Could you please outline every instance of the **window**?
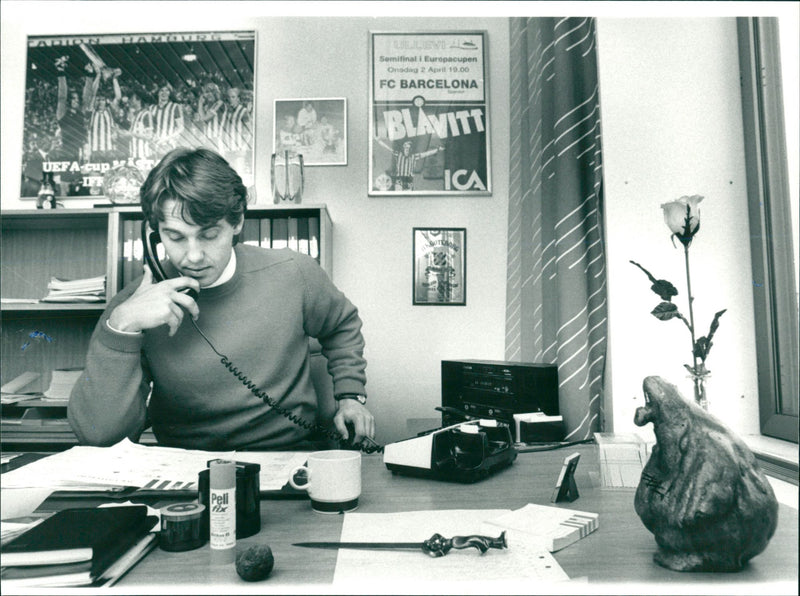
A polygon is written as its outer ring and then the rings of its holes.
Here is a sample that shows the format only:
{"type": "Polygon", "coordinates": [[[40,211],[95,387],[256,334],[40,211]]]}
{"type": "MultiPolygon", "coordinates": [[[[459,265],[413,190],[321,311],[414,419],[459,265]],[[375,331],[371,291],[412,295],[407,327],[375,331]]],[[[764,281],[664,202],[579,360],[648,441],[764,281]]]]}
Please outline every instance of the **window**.
{"type": "MultiPolygon", "coordinates": [[[[738,24],[744,129],[752,258],[761,428],[762,434],[791,441],[798,442],[798,401],[800,391],[798,381],[798,294],[796,261],[793,238],[797,224],[797,179],[790,181],[787,153],[787,133],[781,70],[779,22],[775,17],[743,17],[736,20],[738,24]]],[[[796,153],[797,126],[795,119],[790,138],[796,153]]],[[[794,105],[787,105],[789,113],[797,114],[796,95],[792,95],[794,105]]],[[[797,168],[792,167],[792,175],[797,176],[797,168]]],[[[787,77],[788,81],[796,81],[796,77],[787,77]]]]}

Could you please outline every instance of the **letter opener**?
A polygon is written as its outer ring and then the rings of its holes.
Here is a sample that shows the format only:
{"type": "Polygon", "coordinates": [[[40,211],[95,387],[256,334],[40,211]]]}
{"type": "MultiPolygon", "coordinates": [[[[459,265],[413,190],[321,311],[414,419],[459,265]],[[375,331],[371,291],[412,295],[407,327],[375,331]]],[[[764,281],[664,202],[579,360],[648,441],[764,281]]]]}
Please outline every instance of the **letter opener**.
{"type": "Polygon", "coordinates": [[[471,547],[477,548],[482,554],[491,548],[500,549],[507,548],[506,532],[504,531],[496,538],[478,535],[460,536],[455,536],[451,538],[446,538],[437,533],[427,540],[420,542],[310,542],[293,543],[293,546],[313,548],[339,549],[341,548],[387,550],[421,550],[432,557],[440,557],[445,555],[452,549],[465,549],[471,547]]]}

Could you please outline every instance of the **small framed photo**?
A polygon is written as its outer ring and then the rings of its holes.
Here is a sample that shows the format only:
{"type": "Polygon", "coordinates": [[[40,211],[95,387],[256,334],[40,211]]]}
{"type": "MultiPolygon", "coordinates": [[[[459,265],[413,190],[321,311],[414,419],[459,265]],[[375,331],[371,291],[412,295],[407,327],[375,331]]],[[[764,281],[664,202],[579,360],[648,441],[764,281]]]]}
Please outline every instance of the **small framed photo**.
{"type": "Polygon", "coordinates": [[[297,99],[276,99],[274,109],[274,136],[273,153],[282,153],[286,151],[302,154],[304,166],[347,165],[347,114],[345,98],[299,98],[297,99]]]}
{"type": "Polygon", "coordinates": [[[413,305],[466,306],[466,228],[413,228],[413,305]]]}

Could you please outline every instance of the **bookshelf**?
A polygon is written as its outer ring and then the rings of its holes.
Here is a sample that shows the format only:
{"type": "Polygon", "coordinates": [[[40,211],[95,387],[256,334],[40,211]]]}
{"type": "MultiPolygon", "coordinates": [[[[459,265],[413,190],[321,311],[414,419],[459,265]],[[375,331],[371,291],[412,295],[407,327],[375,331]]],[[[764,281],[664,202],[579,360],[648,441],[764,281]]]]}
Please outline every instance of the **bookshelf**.
{"type": "MultiPolygon", "coordinates": [[[[137,205],[86,209],[20,210],[0,212],[0,281],[0,342],[0,384],[5,384],[30,370],[40,376],[24,390],[43,392],[48,388],[53,369],[83,368],[90,336],[107,303],[49,303],[37,301],[47,294],[47,285],[52,276],[70,280],[106,275],[106,300],[141,274],[143,264],[140,231],[142,215],[137,205]]],[[[275,248],[285,245],[314,256],[328,275],[332,275],[332,224],[326,205],[282,205],[251,208],[246,212],[246,224],[239,241],[275,248]]],[[[66,420],[66,405],[42,400],[27,400],[13,404],[3,404],[0,441],[3,450],[32,449],[47,451],[62,450],[78,443],[66,420]]],[[[148,430],[142,438],[142,443],[156,443],[148,430]]]]}

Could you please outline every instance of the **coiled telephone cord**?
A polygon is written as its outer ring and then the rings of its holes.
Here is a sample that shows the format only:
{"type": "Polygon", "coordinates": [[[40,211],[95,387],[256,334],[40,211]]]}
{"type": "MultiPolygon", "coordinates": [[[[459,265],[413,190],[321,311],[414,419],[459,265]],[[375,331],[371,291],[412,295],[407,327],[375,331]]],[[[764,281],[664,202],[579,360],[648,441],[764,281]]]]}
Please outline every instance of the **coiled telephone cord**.
{"type": "MultiPolygon", "coordinates": [[[[341,434],[317,423],[312,423],[296,415],[292,412],[281,406],[273,399],[260,389],[243,373],[233,364],[227,356],[219,352],[195,322],[193,318],[189,317],[190,322],[204,340],[219,358],[222,365],[252,393],[275,411],[300,427],[313,432],[322,434],[327,438],[337,442],[348,442],[341,434]]],[[[384,447],[367,436],[361,442],[349,444],[367,454],[384,452],[384,447]]]]}

